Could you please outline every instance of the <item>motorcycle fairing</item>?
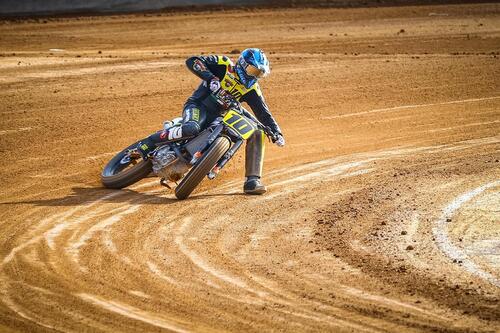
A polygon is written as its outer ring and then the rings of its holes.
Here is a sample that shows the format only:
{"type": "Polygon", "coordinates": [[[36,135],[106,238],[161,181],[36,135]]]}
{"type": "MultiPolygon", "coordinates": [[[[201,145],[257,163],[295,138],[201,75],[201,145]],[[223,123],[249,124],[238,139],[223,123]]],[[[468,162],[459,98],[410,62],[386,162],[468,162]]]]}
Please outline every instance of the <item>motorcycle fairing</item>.
{"type": "Polygon", "coordinates": [[[256,128],[247,118],[237,112],[233,110],[229,110],[223,118],[223,122],[245,140],[249,139],[251,135],[255,132],[256,128]]]}

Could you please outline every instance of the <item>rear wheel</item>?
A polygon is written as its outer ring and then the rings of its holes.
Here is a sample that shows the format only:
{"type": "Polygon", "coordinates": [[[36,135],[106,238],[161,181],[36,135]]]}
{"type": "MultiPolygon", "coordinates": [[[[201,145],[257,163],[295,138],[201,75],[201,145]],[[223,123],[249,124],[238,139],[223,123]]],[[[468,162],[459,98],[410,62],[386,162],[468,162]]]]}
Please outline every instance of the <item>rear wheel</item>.
{"type": "Polygon", "coordinates": [[[118,189],[126,187],[131,185],[148,176],[152,170],[152,164],[151,160],[144,161],[140,155],[129,153],[136,148],[139,142],[136,142],[120,152],[112,158],[104,168],[101,177],[102,184],[107,188],[118,189]]]}
{"type": "Polygon", "coordinates": [[[224,154],[226,153],[230,146],[230,142],[228,138],[224,137],[218,137],[197,163],[188,173],[183,179],[180,184],[176,187],[175,192],[176,197],[181,200],[186,199],[192,192],[196,188],[224,154]]]}

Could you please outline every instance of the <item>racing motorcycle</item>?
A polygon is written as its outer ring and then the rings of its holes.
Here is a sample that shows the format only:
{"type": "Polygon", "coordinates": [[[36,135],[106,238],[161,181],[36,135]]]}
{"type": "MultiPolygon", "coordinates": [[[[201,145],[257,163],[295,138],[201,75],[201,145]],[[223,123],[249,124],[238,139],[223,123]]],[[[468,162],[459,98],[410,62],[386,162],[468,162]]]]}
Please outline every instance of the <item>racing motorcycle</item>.
{"type": "MultiPolygon", "coordinates": [[[[221,90],[210,95],[222,108],[221,114],[204,130],[195,137],[183,140],[159,144],[145,161],[137,149],[139,141],[134,143],[117,154],[109,161],[102,171],[101,180],[105,187],[115,189],[124,188],[152,175],[160,178],[160,184],[175,191],[175,196],[182,200],[187,198],[202,181],[206,176],[211,180],[216,178],[220,171],[236,153],[243,143],[257,130],[262,130],[271,141],[276,141],[277,137],[270,128],[265,126],[259,121],[228,93],[221,90]]],[[[182,118],[176,118],[164,125],[165,130],[182,124],[182,118]]]]}

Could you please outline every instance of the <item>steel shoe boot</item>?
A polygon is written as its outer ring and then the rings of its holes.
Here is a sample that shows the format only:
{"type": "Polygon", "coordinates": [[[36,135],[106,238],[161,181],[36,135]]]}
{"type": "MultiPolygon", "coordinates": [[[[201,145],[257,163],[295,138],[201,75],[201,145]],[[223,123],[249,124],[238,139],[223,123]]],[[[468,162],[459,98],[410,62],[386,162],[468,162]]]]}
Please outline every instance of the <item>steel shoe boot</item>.
{"type": "Polygon", "coordinates": [[[149,158],[151,154],[154,150],[156,146],[155,145],[150,138],[147,138],[143,140],[137,145],[137,151],[141,156],[144,160],[150,159],[149,158]]]}
{"type": "Polygon", "coordinates": [[[260,182],[260,177],[252,176],[248,177],[244,184],[244,193],[249,194],[255,195],[259,195],[264,194],[267,190],[265,186],[260,182]]]}

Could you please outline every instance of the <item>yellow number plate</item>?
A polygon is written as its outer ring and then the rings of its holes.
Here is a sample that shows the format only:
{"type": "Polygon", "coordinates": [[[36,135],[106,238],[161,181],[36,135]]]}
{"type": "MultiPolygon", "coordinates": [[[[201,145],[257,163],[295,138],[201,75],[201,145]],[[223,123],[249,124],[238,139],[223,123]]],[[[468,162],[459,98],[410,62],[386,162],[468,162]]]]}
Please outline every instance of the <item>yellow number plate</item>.
{"type": "Polygon", "coordinates": [[[238,133],[243,139],[247,140],[253,133],[256,129],[252,123],[243,116],[232,110],[229,110],[222,120],[228,126],[238,133]]]}

